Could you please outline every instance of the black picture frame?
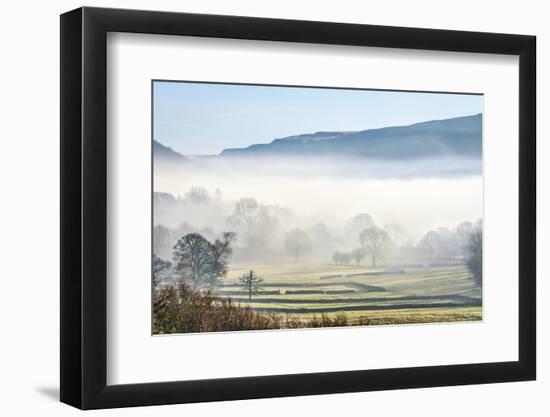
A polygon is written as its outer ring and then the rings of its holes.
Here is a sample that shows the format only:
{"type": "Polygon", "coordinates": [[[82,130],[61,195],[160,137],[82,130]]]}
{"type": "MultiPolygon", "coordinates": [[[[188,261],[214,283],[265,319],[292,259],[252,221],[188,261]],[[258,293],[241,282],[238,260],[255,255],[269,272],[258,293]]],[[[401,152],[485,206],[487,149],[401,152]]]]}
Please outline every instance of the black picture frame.
{"type": "Polygon", "coordinates": [[[290,396],[534,380],[536,376],[536,68],[536,38],[532,36],[273,19],[83,7],[61,15],[61,310],[61,401],[82,409],[90,409],[290,396]],[[107,267],[107,180],[106,41],[108,32],[121,32],[346,45],[515,55],[519,57],[519,327],[519,361],[489,363],[264,376],[107,386],[107,267]]]}

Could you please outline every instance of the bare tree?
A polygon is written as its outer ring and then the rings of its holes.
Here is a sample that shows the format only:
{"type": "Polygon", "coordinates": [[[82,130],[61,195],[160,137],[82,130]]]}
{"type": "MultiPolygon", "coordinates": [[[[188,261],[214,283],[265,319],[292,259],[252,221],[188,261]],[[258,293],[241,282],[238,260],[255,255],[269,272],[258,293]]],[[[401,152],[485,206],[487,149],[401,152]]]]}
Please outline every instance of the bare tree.
{"type": "Polygon", "coordinates": [[[371,265],[376,267],[376,260],[386,254],[390,249],[392,245],[391,239],[383,229],[373,226],[362,231],[359,236],[359,241],[366,252],[371,258],[371,265]]]}
{"type": "Polygon", "coordinates": [[[242,198],[237,201],[234,212],[229,218],[229,222],[233,225],[242,228],[250,228],[254,226],[258,221],[261,215],[262,207],[255,199],[251,198],[242,198]]]}
{"type": "Polygon", "coordinates": [[[243,285],[243,289],[245,289],[248,293],[249,300],[251,300],[253,294],[256,294],[264,289],[260,286],[263,281],[263,279],[258,276],[252,269],[249,272],[241,276],[239,280],[243,285]]]}
{"type": "Polygon", "coordinates": [[[158,255],[153,254],[152,263],[152,281],[153,289],[156,289],[163,280],[168,277],[168,272],[171,267],[171,262],[164,260],[157,256],[158,255]]]}
{"type": "Polygon", "coordinates": [[[476,285],[481,288],[483,275],[482,266],[483,259],[482,252],[482,226],[481,221],[472,229],[467,247],[468,252],[466,256],[466,264],[476,285]]]}
{"type": "Polygon", "coordinates": [[[345,226],[345,233],[347,237],[353,241],[357,241],[359,234],[365,229],[376,226],[372,218],[369,214],[365,213],[360,213],[348,220],[345,226]]]}
{"type": "Polygon", "coordinates": [[[309,237],[306,232],[300,229],[296,228],[290,231],[286,236],[285,241],[285,245],[288,251],[294,255],[295,261],[298,261],[301,254],[310,250],[311,250],[311,242],[309,237]]]}
{"type": "Polygon", "coordinates": [[[277,219],[271,216],[267,208],[252,198],[242,198],[236,203],[234,212],[227,219],[228,225],[235,228],[238,232],[240,243],[251,253],[261,254],[265,252],[270,243],[269,238],[275,231],[278,225],[277,219]]]}
{"type": "Polygon", "coordinates": [[[216,255],[219,257],[221,265],[227,265],[229,258],[233,254],[232,244],[236,238],[236,234],[232,232],[223,232],[221,239],[216,239],[214,243],[214,248],[216,251],[216,255]]]}
{"type": "Polygon", "coordinates": [[[437,250],[439,246],[440,236],[438,232],[432,230],[426,233],[417,246],[422,255],[432,258],[437,254],[437,250]]]}

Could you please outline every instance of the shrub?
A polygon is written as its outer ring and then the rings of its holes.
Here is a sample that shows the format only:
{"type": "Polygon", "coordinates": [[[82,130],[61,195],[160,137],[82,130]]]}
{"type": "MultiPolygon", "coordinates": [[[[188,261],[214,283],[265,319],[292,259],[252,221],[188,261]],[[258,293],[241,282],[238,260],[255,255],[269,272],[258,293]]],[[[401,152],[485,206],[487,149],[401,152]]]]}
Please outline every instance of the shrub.
{"type": "Polygon", "coordinates": [[[252,330],[278,328],[277,322],[272,319],[270,315],[254,312],[248,307],[242,307],[233,303],[230,299],[216,298],[209,292],[203,293],[193,290],[185,284],[179,284],[177,288],[163,288],[155,291],[153,303],[154,308],[153,329],[155,334],[202,332],[230,331],[237,330],[252,330]]]}
{"type": "Polygon", "coordinates": [[[319,316],[314,316],[310,319],[302,319],[295,314],[283,314],[259,312],[254,311],[249,307],[236,304],[229,299],[215,297],[209,292],[202,292],[192,289],[187,285],[182,283],[175,287],[164,287],[155,290],[153,298],[153,334],[209,332],[246,330],[289,329],[319,327],[339,327],[348,325],[347,317],[343,314],[339,314],[331,318],[327,313],[323,313],[319,316]]]}

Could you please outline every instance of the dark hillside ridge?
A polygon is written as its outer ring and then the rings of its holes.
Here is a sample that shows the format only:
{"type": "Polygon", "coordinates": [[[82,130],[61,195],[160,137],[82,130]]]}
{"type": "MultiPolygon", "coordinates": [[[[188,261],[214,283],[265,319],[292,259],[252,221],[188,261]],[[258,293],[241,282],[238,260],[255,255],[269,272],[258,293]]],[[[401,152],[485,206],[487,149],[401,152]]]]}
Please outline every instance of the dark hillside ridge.
{"type": "Polygon", "coordinates": [[[406,126],[389,127],[353,132],[346,131],[338,132],[320,132],[299,135],[276,139],[267,144],[254,144],[245,148],[225,149],[220,155],[225,157],[237,156],[343,156],[382,159],[417,159],[439,157],[452,157],[481,158],[482,148],[482,114],[442,120],[427,121],[406,126]]]}
{"type": "Polygon", "coordinates": [[[153,139],[153,155],[155,162],[170,162],[172,163],[187,162],[188,158],[184,156],[170,148],[160,143],[153,139]]]}

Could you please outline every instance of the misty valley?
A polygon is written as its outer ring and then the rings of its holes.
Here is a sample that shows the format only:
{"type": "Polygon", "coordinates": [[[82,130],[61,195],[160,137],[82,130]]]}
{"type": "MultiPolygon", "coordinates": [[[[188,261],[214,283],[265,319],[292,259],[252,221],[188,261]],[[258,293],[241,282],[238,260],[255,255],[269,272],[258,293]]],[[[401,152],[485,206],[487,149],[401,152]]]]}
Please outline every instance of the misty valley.
{"type": "Polygon", "coordinates": [[[153,143],[154,165],[153,222],[153,330],[154,334],[245,330],[284,329],[339,326],[471,321],[482,320],[482,236],[483,180],[481,170],[481,115],[400,127],[356,132],[320,132],[277,139],[267,144],[227,149],[216,155],[183,155],[157,141],[153,143]]]}

